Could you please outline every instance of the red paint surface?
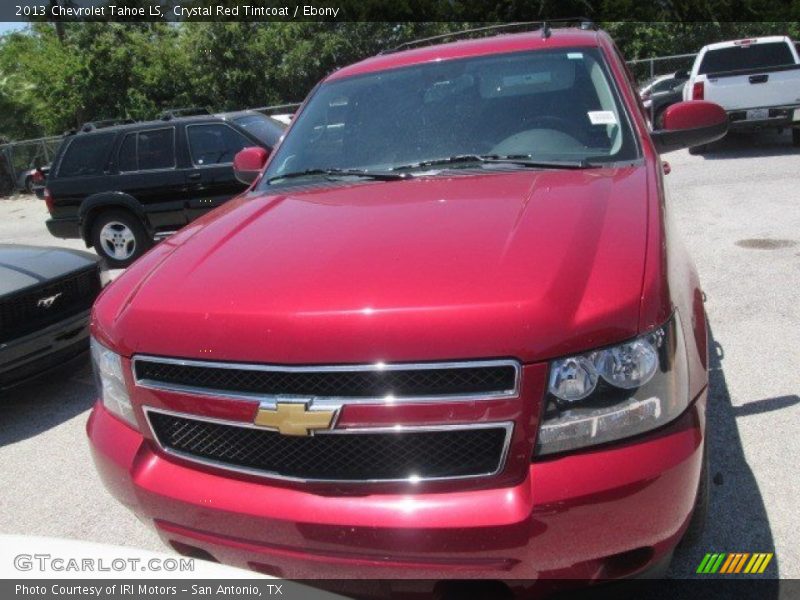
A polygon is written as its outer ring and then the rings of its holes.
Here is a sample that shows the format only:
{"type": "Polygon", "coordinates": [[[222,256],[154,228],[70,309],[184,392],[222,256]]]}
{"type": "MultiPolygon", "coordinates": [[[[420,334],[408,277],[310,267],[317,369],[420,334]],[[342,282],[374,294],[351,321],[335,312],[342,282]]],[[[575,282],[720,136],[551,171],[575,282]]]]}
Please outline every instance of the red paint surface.
{"type": "MultiPolygon", "coordinates": [[[[584,171],[526,171],[471,174],[241,196],[155,247],[102,293],[93,312],[93,335],[126,357],[141,353],[187,358],[285,364],[329,364],[468,359],[515,358],[523,363],[520,397],[489,401],[395,406],[384,404],[344,407],[337,427],[513,420],[514,432],[505,469],[493,478],[413,484],[307,485],[232,474],[163,456],[150,440],[96,406],[88,427],[97,466],[111,492],[145,518],[156,520],[162,537],[205,548],[221,561],[295,577],[450,577],[458,575],[523,578],[550,577],[591,579],[629,575],[669,555],[686,525],[698,485],[704,433],[707,344],[702,295],[694,265],[670,225],[660,163],[649,137],[646,116],[609,37],[599,32],[556,31],[545,41],[539,33],[499,36],[378,57],[334,73],[333,78],[434,60],[538,48],[596,45],[603,49],[641,146],[643,159],[633,165],[584,171]],[[531,463],[550,359],[625,340],[664,323],[676,311],[686,340],[691,398],[698,398],[680,419],[658,431],[630,441],[531,463]],[[610,566],[609,556],[638,548],[650,549],[651,557],[628,572],[610,566]]],[[[129,382],[143,432],[142,404],[233,420],[252,421],[256,404],[137,389],[129,382]]]]}
{"type": "Polygon", "coordinates": [[[679,102],[668,107],[664,115],[664,128],[668,130],[693,129],[716,126],[726,122],[728,118],[724,108],[715,103],[699,100],[694,100],[687,102],[679,102]]]}
{"type": "Polygon", "coordinates": [[[604,557],[645,546],[656,549],[651,563],[661,558],[682,533],[692,508],[695,490],[686,484],[698,479],[702,453],[702,412],[706,403],[704,395],[684,416],[649,438],[529,464],[522,480],[513,485],[477,490],[424,493],[409,488],[388,493],[336,494],[286,487],[212,471],[204,471],[163,458],[141,436],[97,406],[89,427],[95,461],[107,487],[120,500],[145,518],[155,518],[162,537],[206,549],[222,561],[242,566],[261,560],[297,577],[452,577],[451,570],[467,571],[473,576],[533,579],[542,576],[587,577],[586,564],[594,565],[600,577],[604,557]]]}
{"type": "Polygon", "coordinates": [[[235,155],[233,166],[235,172],[244,174],[251,173],[259,173],[266,163],[270,152],[261,147],[249,147],[242,150],[235,155]]]}

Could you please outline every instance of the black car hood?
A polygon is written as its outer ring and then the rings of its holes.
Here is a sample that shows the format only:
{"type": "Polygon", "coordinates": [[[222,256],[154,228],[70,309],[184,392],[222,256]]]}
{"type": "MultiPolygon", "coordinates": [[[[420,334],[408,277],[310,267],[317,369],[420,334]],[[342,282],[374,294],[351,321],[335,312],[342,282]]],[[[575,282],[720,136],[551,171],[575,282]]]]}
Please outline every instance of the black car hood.
{"type": "Polygon", "coordinates": [[[96,265],[100,259],[95,255],[71,249],[48,247],[41,247],[12,244],[0,244],[0,296],[16,292],[29,287],[43,284],[47,282],[96,265]]]}

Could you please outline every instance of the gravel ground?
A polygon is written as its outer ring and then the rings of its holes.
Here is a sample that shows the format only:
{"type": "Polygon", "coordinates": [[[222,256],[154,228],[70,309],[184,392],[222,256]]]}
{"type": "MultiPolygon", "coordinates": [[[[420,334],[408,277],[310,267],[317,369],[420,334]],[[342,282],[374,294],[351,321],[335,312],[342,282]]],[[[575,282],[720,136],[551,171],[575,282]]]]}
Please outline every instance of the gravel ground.
{"type": "MultiPolygon", "coordinates": [[[[690,577],[705,552],[776,552],[764,577],[800,578],[800,534],[794,520],[800,483],[792,467],[800,450],[800,369],[800,209],[798,205],[798,151],[792,148],[789,136],[765,135],[755,138],[744,136],[727,139],[703,157],[680,152],[666,156],[673,168],[667,179],[671,195],[667,205],[697,264],[708,297],[707,306],[714,341],[713,348],[709,415],[712,485],[710,514],[704,538],[696,548],[677,550],[671,571],[672,577],[690,577]]],[[[0,532],[74,538],[153,550],[165,550],[155,534],[107,495],[94,471],[83,429],[93,396],[89,366],[85,366],[9,392],[0,404],[0,532]]],[[[82,242],[53,239],[44,228],[45,208],[41,200],[20,197],[0,201],[0,241],[83,247],[82,242]]]]}

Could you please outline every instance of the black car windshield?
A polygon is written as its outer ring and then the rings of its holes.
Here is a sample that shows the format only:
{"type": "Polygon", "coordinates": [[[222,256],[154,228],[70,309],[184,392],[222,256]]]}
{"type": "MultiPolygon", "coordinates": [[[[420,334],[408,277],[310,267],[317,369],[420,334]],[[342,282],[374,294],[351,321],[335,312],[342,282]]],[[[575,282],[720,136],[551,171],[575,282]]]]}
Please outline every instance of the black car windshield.
{"type": "Polygon", "coordinates": [[[260,114],[251,114],[234,118],[233,122],[240,127],[254,136],[266,145],[271,148],[275,146],[285,131],[285,126],[278,121],[260,114]]]}
{"type": "Polygon", "coordinates": [[[591,48],[574,48],[487,56],[429,63],[334,80],[320,85],[272,159],[261,186],[289,182],[282,175],[335,170],[387,171],[414,168],[431,170],[425,163],[446,164],[448,169],[469,165],[469,161],[439,162],[450,157],[494,157],[493,161],[475,161],[485,168],[493,168],[502,157],[525,157],[538,163],[593,163],[629,160],[639,156],[629,124],[600,52],[591,48]]]}

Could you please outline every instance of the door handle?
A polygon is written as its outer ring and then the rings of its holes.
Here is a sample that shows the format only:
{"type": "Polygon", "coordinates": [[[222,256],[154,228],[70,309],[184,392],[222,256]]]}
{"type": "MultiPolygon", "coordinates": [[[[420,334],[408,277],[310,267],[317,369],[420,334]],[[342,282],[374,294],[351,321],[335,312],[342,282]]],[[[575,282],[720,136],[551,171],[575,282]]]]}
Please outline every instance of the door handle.
{"type": "Polygon", "coordinates": [[[764,83],[768,81],[768,74],[763,74],[761,75],[753,75],[749,76],[749,80],[751,84],[753,84],[764,83]]]}
{"type": "Polygon", "coordinates": [[[188,179],[194,181],[200,180],[201,178],[201,173],[197,172],[188,175],[188,179]]]}

